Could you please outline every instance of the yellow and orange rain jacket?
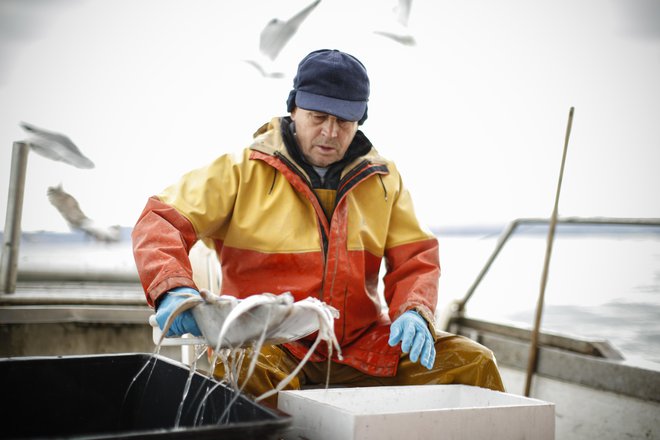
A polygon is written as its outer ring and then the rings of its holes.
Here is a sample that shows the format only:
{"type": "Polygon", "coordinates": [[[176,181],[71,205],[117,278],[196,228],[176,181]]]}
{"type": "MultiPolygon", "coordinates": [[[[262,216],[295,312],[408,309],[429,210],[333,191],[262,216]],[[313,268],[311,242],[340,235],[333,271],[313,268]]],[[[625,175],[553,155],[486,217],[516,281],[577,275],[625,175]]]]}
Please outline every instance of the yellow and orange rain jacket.
{"type": "MultiPolygon", "coordinates": [[[[437,239],[421,227],[415,216],[411,199],[394,164],[382,158],[369,143],[368,152],[351,161],[342,171],[334,199],[336,204],[329,220],[307,174],[292,158],[284,143],[279,124],[289,118],[275,118],[256,132],[252,146],[245,149],[241,158],[223,155],[206,167],[188,173],[161,194],[150,198],[133,231],[134,256],[149,305],[154,306],[162,295],[174,287],[187,286],[195,288],[188,252],[198,239],[213,243],[222,269],[221,293],[243,298],[254,294],[291,292],[297,301],[312,296],[336,308],[341,315],[335,321],[335,332],[342,349],[343,360],[332,359],[374,376],[395,376],[401,351],[399,346],[389,347],[389,323],[408,310],[415,309],[427,320],[432,330],[440,270],[437,239]],[[385,309],[377,293],[379,270],[384,257],[387,272],[383,278],[385,309]]],[[[314,335],[285,345],[294,356],[302,358],[314,339],[314,335]]],[[[327,359],[327,347],[321,345],[309,360],[320,361],[327,359]]]]}

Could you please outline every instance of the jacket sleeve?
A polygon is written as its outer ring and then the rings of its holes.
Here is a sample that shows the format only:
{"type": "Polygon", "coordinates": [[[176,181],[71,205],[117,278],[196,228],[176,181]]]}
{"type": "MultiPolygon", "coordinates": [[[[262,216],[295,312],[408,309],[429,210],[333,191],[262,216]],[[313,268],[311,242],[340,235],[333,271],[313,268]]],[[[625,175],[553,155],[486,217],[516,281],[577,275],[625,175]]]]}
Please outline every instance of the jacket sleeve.
{"type": "Polygon", "coordinates": [[[132,234],[134,255],[140,279],[149,304],[154,306],[159,296],[175,287],[184,286],[197,288],[193,280],[191,264],[188,255],[191,248],[199,238],[219,238],[214,236],[223,226],[227,219],[231,216],[240,174],[232,157],[228,155],[223,155],[206,167],[194,170],[186,174],[175,184],[167,188],[159,196],[150,198],[135,226],[132,234]]]}
{"type": "Polygon", "coordinates": [[[399,188],[392,209],[385,252],[386,272],[384,279],[384,294],[389,307],[389,314],[392,321],[408,310],[417,310],[428,323],[434,333],[434,318],[437,301],[438,282],[440,274],[439,253],[437,240],[433,234],[421,227],[415,215],[411,197],[399,177],[399,188]]]}
{"type": "Polygon", "coordinates": [[[188,255],[189,250],[198,239],[190,221],[174,208],[162,201],[157,197],[151,197],[148,201],[132,232],[133,250],[138,273],[149,305],[155,306],[157,299],[164,293],[176,287],[185,286],[196,288],[192,278],[192,270],[188,255]]]}

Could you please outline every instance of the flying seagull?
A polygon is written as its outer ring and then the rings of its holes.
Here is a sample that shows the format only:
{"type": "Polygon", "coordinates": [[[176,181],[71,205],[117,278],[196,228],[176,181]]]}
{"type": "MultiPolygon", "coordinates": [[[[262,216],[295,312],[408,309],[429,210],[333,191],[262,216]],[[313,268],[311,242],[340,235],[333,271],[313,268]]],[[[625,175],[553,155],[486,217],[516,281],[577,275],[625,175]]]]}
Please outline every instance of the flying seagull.
{"type": "Polygon", "coordinates": [[[379,30],[373,32],[375,33],[384,36],[404,45],[411,46],[416,44],[415,40],[408,30],[408,25],[412,4],[412,0],[398,0],[398,4],[394,7],[393,11],[396,16],[396,22],[388,26],[389,30],[379,30]]]}
{"type": "Polygon", "coordinates": [[[245,62],[251,65],[265,77],[272,78],[282,78],[284,77],[284,73],[275,71],[267,71],[259,62],[252,60],[245,60],[245,62]]]}
{"type": "Polygon", "coordinates": [[[79,230],[99,241],[106,242],[115,242],[120,240],[120,229],[118,225],[106,227],[100,226],[91,219],[86,216],[80,208],[77,200],[71,195],[63,190],[61,183],[56,187],[49,187],[47,193],[48,198],[50,202],[60,213],[66,221],[70,228],[74,230],[79,230]]]}
{"type": "Polygon", "coordinates": [[[32,150],[37,153],[52,160],[64,162],[78,168],[89,169],[94,168],[94,164],[90,159],[83,155],[76,145],[65,135],[45,130],[21,121],[20,126],[32,136],[26,140],[32,150]]]}
{"type": "Polygon", "coordinates": [[[260,35],[260,51],[270,59],[274,60],[292,37],[297,31],[304,20],[320,2],[320,0],[316,0],[288,20],[283,21],[273,17],[262,31],[260,35]]]}
{"type": "Polygon", "coordinates": [[[404,26],[408,26],[409,17],[412,4],[412,0],[399,0],[397,6],[395,6],[394,11],[397,16],[397,20],[400,24],[404,26]]]}
{"type": "Polygon", "coordinates": [[[261,31],[259,45],[260,58],[265,56],[265,60],[244,60],[253,66],[265,77],[280,78],[284,76],[281,72],[273,72],[263,66],[272,63],[297,31],[302,23],[312,11],[319,4],[321,0],[316,0],[307,6],[290,18],[284,21],[277,18],[271,19],[261,31]]]}

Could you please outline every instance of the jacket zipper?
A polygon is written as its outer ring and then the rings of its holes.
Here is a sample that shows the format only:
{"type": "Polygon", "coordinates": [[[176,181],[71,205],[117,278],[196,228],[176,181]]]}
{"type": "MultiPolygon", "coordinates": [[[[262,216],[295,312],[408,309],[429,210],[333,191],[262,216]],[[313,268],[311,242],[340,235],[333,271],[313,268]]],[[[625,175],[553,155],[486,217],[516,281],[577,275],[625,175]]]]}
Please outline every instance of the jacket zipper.
{"type": "MultiPolygon", "coordinates": [[[[323,227],[321,219],[319,219],[319,228],[322,240],[322,250],[324,274],[322,280],[321,288],[319,294],[319,299],[323,302],[323,294],[327,272],[327,262],[329,247],[329,239],[324,227],[323,227]]],[[[278,158],[306,184],[320,205],[320,201],[313,189],[310,181],[291,161],[280,153],[276,151],[273,155],[278,158]]]]}
{"type": "MultiPolygon", "coordinates": [[[[339,204],[345,195],[356,185],[371,175],[381,170],[387,171],[387,166],[376,166],[368,169],[369,162],[366,158],[348,172],[339,182],[337,190],[337,197],[335,207],[339,204]],[[349,183],[358,173],[365,173],[365,175],[360,177],[349,183]]],[[[323,263],[324,271],[319,298],[322,302],[325,299],[323,294],[327,277],[327,263],[329,248],[329,239],[323,226],[319,224],[322,237],[323,255],[323,263]]],[[[320,201],[314,191],[310,181],[289,159],[285,157],[278,151],[273,154],[278,158],[292,171],[302,179],[314,195],[320,205],[320,201]]],[[[332,218],[328,222],[330,228],[332,218]]]]}

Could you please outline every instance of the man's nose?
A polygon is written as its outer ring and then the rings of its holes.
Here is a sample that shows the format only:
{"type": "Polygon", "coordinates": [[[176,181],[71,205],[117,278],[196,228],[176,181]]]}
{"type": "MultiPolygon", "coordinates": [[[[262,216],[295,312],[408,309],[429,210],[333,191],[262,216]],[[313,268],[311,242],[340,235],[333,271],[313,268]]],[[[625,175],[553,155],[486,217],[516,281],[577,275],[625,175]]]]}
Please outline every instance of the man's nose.
{"type": "Polygon", "coordinates": [[[328,117],[324,122],[322,128],[322,134],[327,137],[333,138],[337,136],[338,126],[336,118],[332,117],[328,117]]]}

